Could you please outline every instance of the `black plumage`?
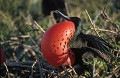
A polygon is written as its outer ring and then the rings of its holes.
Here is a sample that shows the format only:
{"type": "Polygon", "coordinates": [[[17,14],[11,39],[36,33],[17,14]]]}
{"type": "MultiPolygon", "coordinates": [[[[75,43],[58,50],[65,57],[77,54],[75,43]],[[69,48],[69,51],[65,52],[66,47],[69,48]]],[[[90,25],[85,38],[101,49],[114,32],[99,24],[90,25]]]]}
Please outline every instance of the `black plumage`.
{"type": "Polygon", "coordinates": [[[110,44],[101,38],[93,35],[84,34],[82,31],[81,26],[81,19],[77,17],[69,17],[63,14],[59,11],[58,10],[54,12],[58,13],[62,17],[67,20],[72,21],[75,25],[75,33],[70,43],[71,49],[75,54],[76,60],[75,60],[76,62],[78,58],[80,61],[77,63],[82,63],[81,60],[79,59],[82,59],[82,55],[86,52],[90,52],[96,56],[97,56],[105,60],[106,61],[110,61],[113,57],[111,53],[111,49],[113,48],[110,44]]]}
{"type": "MultiPolygon", "coordinates": [[[[78,65],[76,64],[80,65],[80,69],[78,69],[76,70],[78,75],[82,74],[82,72],[83,74],[85,70],[93,72],[92,71],[92,66],[88,65],[85,64],[83,60],[83,55],[86,53],[92,53],[92,55],[99,57],[104,60],[104,61],[109,62],[113,60],[113,57],[111,51],[113,48],[110,44],[101,38],[93,35],[84,34],[82,31],[81,24],[81,19],[77,17],[68,17],[60,12],[61,11],[54,11],[57,13],[62,17],[67,20],[72,21],[75,25],[75,32],[73,37],[72,38],[72,39],[69,44],[70,44],[70,48],[75,55],[75,63],[72,65],[78,65]]],[[[84,56],[87,57],[89,56],[84,56]]]]}
{"type": "Polygon", "coordinates": [[[99,50],[105,54],[110,56],[111,58],[112,56],[111,52],[112,46],[110,44],[101,38],[93,35],[83,34],[82,32],[78,34],[76,38],[76,41],[81,40],[84,42],[87,42],[87,46],[94,48],[99,50]]]}

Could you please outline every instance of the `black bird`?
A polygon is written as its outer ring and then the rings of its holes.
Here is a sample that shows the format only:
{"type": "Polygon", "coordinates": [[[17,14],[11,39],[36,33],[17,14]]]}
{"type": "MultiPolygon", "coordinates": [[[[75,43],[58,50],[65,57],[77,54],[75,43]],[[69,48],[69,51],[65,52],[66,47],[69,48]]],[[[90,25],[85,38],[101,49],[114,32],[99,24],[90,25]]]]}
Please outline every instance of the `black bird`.
{"type": "Polygon", "coordinates": [[[56,67],[61,66],[75,65],[79,64],[81,69],[90,71],[89,70],[89,65],[84,65],[83,56],[84,53],[89,52],[93,54],[95,56],[97,56],[105,60],[106,61],[111,61],[112,56],[111,52],[112,46],[104,40],[102,38],[92,35],[85,34],[82,32],[81,25],[81,19],[77,17],[69,17],[60,12],[61,11],[56,10],[55,13],[59,15],[61,17],[67,20],[68,21],[64,21],[52,26],[52,27],[47,30],[43,36],[41,43],[41,49],[43,53],[44,57],[45,57],[49,64],[56,67]]]}
{"type": "Polygon", "coordinates": [[[81,26],[81,19],[77,17],[69,17],[61,13],[61,12],[57,10],[54,12],[60,15],[60,16],[67,20],[72,21],[75,25],[75,33],[70,43],[71,47],[70,48],[75,55],[75,61],[74,65],[77,64],[81,65],[82,63],[83,65],[82,56],[83,54],[87,52],[90,52],[96,56],[98,56],[106,61],[111,61],[111,60],[113,57],[111,52],[111,48],[112,49],[114,48],[107,42],[101,38],[93,35],[84,34],[82,31],[81,26]]]}
{"type": "MultiPolygon", "coordinates": [[[[42,12],[44,15],[45,16],[51,15],[50,14],[50,12],[53,11],[58,10],[62,12],[63,14],[67,15],[67,13],[65,5],[65,1],[63,0],[43,0],[42,3],[42,12]]],[[[58,16],[60,15],[55,13],[53,14],[56,21],[56,22],[60,22],[61,18],[58,16]]]]}

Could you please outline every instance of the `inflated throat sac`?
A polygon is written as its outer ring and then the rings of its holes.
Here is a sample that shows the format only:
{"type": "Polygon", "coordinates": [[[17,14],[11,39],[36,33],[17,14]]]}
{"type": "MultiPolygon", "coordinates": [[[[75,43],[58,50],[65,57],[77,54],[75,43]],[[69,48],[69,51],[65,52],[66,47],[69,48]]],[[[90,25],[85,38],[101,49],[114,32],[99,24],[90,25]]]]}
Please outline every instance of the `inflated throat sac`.
{"type": "Polygon", "coordinates": [[[41,44],[41,48],[44,56],[48,63],[56,67],[61,66],[65,66],[72,65],[74,62],[75,58],[74,53],[70,50],[69,43],[74,34],[75,30],[75,26],[73,22],[69,21],[65,21],[60,23],[59,23],[53,26],[47,30],[43,36],[41,44]]]}

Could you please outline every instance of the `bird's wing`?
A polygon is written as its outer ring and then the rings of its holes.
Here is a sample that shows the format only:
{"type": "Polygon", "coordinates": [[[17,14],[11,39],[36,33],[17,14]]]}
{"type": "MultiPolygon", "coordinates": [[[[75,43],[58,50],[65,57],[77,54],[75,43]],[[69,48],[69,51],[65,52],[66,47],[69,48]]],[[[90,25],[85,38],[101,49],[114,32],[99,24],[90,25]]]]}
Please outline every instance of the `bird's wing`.
{"type": "MultiPolygon", "coordinates": [[[[82,39],[82,42],[86,43],[87,41],[87,46],[93,48],[97,49],[98,50],[104,54],[108,55],[108,56],[112,57],[111,51],[112,47],[111,45],[101,38],[93,35],[90,35],[84,34],[81,32],[75,39],[73,43],[76,42],[78,43],[76,44],[80,44],[76,46],[79,47],[81,47],[81,43],[79,43],[82,39]]],[[[85,47],[84,45],[83,47],[85,47]]]]}
{"type": "MultiPolygon", "coordinates": [[[[111,61],[111,57],[110,57],[100,52],[99,50],[96,49],[91,47],[81,47],[81,48],[70,48],[72,50],[72,52],[74,52],[75,55],[76,57],[75,58],[76,60],[75,60],[75,64],[79,63],[78,64],[83,64],[82,58],[84,53],[85,54],[87,52],[88,54],[91,53],[101,58],[101,59],[105,60],[105,61],[110,62],[111,61]]],[[[87,58],[86,55],[85,58],[87,58]]],[[[89,56],[89,55],[88,55],[89,56]]]]}

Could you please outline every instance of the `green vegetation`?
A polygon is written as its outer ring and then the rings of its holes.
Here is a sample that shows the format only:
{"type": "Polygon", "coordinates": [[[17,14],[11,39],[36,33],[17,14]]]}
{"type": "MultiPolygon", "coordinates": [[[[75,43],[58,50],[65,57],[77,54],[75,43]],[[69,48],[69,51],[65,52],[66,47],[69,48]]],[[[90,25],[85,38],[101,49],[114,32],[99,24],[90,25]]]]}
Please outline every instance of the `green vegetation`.
{"type": "MultiPolygon", "coordinates": [[[[41,2],[42,2],[42,0],[0,0],[0,38],[1,38],[1,45],[3,49],[7,58],[7,62],[14,61],[14,62],[20,62],[21,61],[34,61],[40,57],[42,60],[40,60],[40,68],[44,68],[46,64],[47,64],[47,67],[50,65],[46,63],[45,59],[44,60],[41,53],[41,50],[40,50],[40,42],[41,42],[41,39],[44,32],[40,29],[40,25],[45,30],[51,26],[55,24],[52,12],[50,16],[44,17],[41,10],[41,2]],[[34,18],[35,20],[33,20],[34,18]],[[37,24],[39,24],[38,26],[37,24]]],[[[105,62],[99,59],[95,58],[91,61],[90,62],[85,62],[91,66],[92,66],[94,70],[94,72],[86,72],[79,77],[82,78],[83,76],[91,77],[91,74],[94,75],[94,78],[105,78],[105,77],[112,78],[114,77],[114,78],[120,77],[120,6],[119,3],[120,3],[120,1],[118,0],[118,2],[115,2],[114,3],[111,0],[66,0],[67,7],[69,16],[76,16],[82,19],[83,25],[82,27],[84,30],[83,31],[88,34],[93,34],[101,37],[106,40],[114,47],[114,50],[112,52],[115,58],[116,59],[109,63],[105,63],[105,62]],[[89,16],[91,17],[89,18],[89,16]]],[[[54,71],[54,70],[58,72],[58,70],[54,68],[50,68],[50,69],[52,69],[49,71],[49,68],[45,68],[45,69],[48,69],[49,78],[52,75],[54,74],[51,72],[51,70],[54,71]]],[[[4,72],[3,72],[4,73],[2,77],[5,77],[6,76],[14,77],[17,76],[17,74],[14,74],[15,72],[12,72],[13,74],[11,75],[10,74],[9,75],[4,72]]],[[[27,72],[27,75],[29,75],[35,77],[41,76],[41,77],[44,76],[40,74],[38,75],[38,72],[37,72],[37,75],[35,76],[29,72],[29,73],[27,72]]],[[[61,75],[60,72],[61,70],[59,70],[59,75],[66,77],[66,75],[62,73],[61,75]]],[[[12,69],[9,68],[10,67],[12,68],[12,66],[9,66],[10,64],[8,64],[9,71],[11,73],[12,69]]],[[[71,74],[66,73],[67,74],[67,77],[71,77],[72,78],[71,74]]],[[[39,71],[40,70],[34,69],[35,71],[39,71]]],[[[24,76],[26,76],[25,73],[24,76]]],[[[117,0],[115,0],[115,1],[117,1],[117,0]]],[[[22,63],[20,63],[21,65],[22,63]]],[[[14,71],[15,69],[13,69],[14,71]]],[[[44,70],[42,72],[46,70],[44,70]]],[[[73,76],[75,75],[73,74],[73,76]]],[[[21,75],[20,77],[22,77],[21,75]]],[[[32,65],[32,64],[29,64],[32,65]]],[[[20,69],[17,69],[20,70],[20,69]]],[[[22,74],[23,75],[23,73],[22,74]]]]}

